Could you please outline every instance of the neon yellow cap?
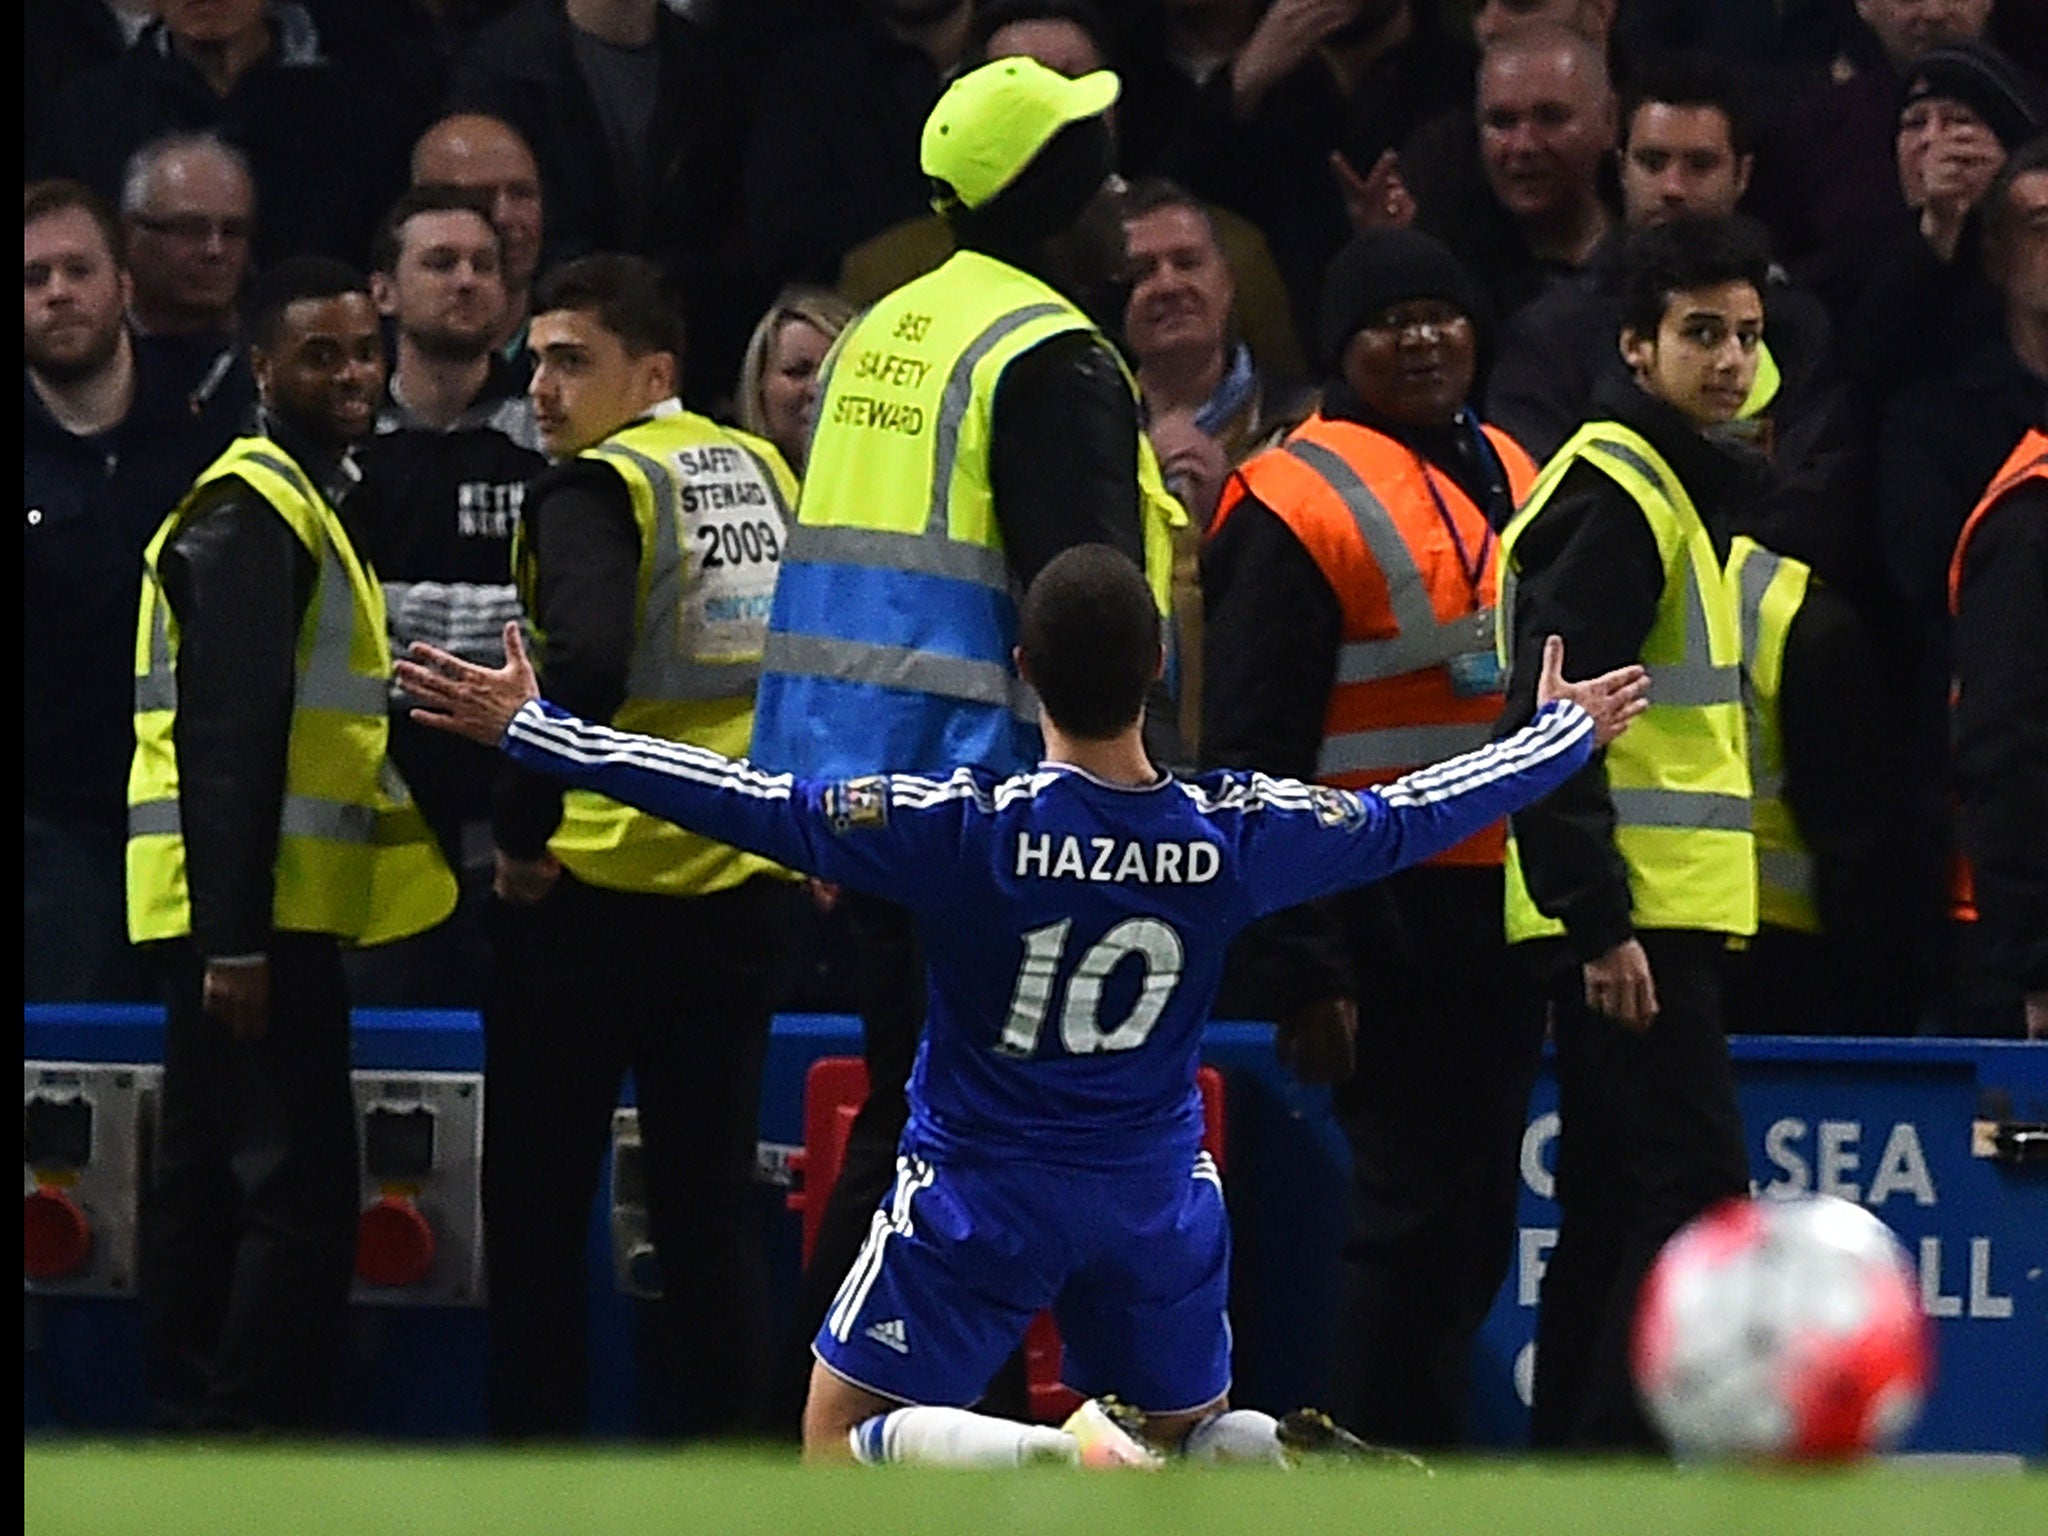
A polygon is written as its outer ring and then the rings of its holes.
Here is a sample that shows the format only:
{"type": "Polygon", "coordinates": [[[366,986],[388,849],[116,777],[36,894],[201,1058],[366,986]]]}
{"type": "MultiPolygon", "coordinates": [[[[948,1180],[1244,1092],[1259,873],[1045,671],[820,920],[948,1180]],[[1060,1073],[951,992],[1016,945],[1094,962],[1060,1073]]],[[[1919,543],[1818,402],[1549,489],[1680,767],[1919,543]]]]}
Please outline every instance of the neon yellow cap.
{"type": "Polygon", "coordinates": [[[1117,98],[1120,87],[1117,75],[1104,69],[1072,79],[1023,56],[997,59],[959,76],[950,84],[926,120],[921,137],[920,164],[926,175],[949,184],[966,207],[983,206],[1012,182],[1064,126],[1103,113],[1117,98]]]}

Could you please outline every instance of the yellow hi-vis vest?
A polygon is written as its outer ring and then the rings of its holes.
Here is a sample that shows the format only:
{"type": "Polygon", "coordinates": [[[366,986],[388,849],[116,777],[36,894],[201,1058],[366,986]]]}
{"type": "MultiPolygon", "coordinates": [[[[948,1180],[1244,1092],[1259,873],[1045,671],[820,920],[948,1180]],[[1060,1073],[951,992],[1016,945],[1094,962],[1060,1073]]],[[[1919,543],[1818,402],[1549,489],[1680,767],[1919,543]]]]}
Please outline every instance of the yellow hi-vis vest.
{"type": "Polygon", "coordinates": [[[239,478],[263,498],[313,556],[317,574],[297,640],[297,665],[274,879],[272,922],[276,930],[330,934],[365,947],[419,933],[447,918],[457,901],[455,881],[387,753],[390,660],[382,587],[354,550],[340,519],[297,464],[268,438],[239,438],[203,473],[147,546],[135,651],[135,750],[128,787],[127,908],[130,937],[137,942],[189,935],[191,916],[174,739],[180,630],[158,576],[162,552],[189,519],[201,491],[226,477],[239,478]]]}
{"type": "MultiPolygon", "coordinates": [[[[835,681],[869,682],[964,704],[1005,708],[1035,731],[1036,702],[1011,668],[1007,637],[997,640],[1015,599],[995,513],[989,461],[994,396],[1003,370],[1024,352],[1062,333],[1098,330],[1083,311],[1038,278],[984,254],[959,251],[936,270],[887,295],[841,335],[822,369],[816,422],[791,560],[811,568],[848,567],[906,573],[974,591],[993,618],[969,626],[975,602],[950,599],[947,613],[864,616],[871,633],[849,639],[855,615],[830,626],[797,603],[789,630],[778,623],[767,653],[770,672],[835,681]]],[[[1166,486],[1148,438],[1136,433],[1145,574],[1161,616],[1170,612],[1174,533],[1187,516],[1166,486]]],[[[1124,370],[1135,401],[1138,385],[1124,370]]]]}
{"type": "Polygon", "coordinates": [[[1739,603],[1749,758],[1753,789],[1753,821],[1759,884],[1759,922],[1805,933],[1820,932],[1812,857],[1783,798],[1785,764],[1780,705],[1785,648],[1790,627],[1806,596],[1812,572],[1803,562],[1767,550],[1745,535],[1732,540],[1726,577],[1739,603]]]}
{"type": "MultiPolygon", "coordinates": [[[[701,746],[738,759],[748,752],[762,644],[797,484],[777,450],[763,440],[721,426],[670,401],[580,455],[617,473],[627,489],[640,544],[632,652],[624,700],[610,722],[617,728],[701,746]]],[[[564,794],[562,819],[548,846],[554,857],[584,883],[613,890],[672,895],[704,895],[737,885],[759,873],[787,874],[769,862],[584,789],[564,794]]],[[[534,550],[522,523],[512,546],[515,579],[529,615],[536,610],[538,572],[534,550]]]]}
{"type": "MultiPolygon", "coordinates": [[[[1512,666],[1514,588],[1520,537],[1541,514],[1570,466],[1581,461],[1604,472],[1636,502],[1654,535],[1666,577],[1640,659],[1652,675],[1648,709],[1605,751],[1604,768],[1617,820],[1615,839],[1630,876],[1633,924],[1642,929],[1690,929],[1746,936],[1756,931],[1757,894],[1736,606],[1709,536],[1683,484],[1652,446],[1634,431],[1610,421],[1583,425],[1544,468],[1525,506],[1502,535],[1497,640],[1503,667],[1512,666]]],[[[1518,843],[1511,830],[1507,850],[1506,929],[1510,942],[1563,934],[1563,925],[1538,910],[1522,872],[1518,843]]]]}

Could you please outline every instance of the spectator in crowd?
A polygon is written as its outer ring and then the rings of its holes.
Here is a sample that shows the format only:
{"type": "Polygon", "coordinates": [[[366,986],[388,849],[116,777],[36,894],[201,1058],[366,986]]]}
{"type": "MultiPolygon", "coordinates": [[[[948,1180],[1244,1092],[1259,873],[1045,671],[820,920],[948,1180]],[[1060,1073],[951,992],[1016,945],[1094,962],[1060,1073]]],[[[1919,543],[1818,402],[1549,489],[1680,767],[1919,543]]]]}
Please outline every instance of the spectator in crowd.
{"type": "MultiPolygon", "coordinates": [[[[2038,755],[2022,768],[2038,684],[2038,587],[2038,520],[2022,510],[2038,501],[2038,483],[2014,484],[1950,558],[1949,612],[1966,599],[1952,636],[1929,625],[1924,635],[1935,660],[1925,667],[1917,703],[1926,715],[1943,677],[1976,679],[1975,689],[1955,701],[1951,771],[1925,774],[1929,818],[1953,810],[1951,795],[1962,797],[1955,841],[1978,867],[1978,902],[1986,921],[1951,927],[1953,980],[1941,1011],[1941,1028],[1956,1034],[2012,1033],[2014,977],[2030,985],[2029,914],[2038,911],[2038,821],[2021,806],[2038,791],[2038,755]]],[[[2007,461],[1992,458],[2002,437],[2008,443],[2048,423],[2048,137],[2040,137],[2013,153],[1982,204],[1986,266],[2003,308],[2001,329],[1942,377],[1903,391],[1888,414],[1886,431],[1913,434],[1912,443],[1886,444],[1885,464],[1906,479],[1886,489],[1886,540],[1894,568],[1921,595],[1945,531],[1968,517],[1964,477],[1991,461],[1986,484],[1999,480],[2007,461]]]]}
{"type": "Polygon", "coordinates": [[[1132,285],[1123,327],[1146,410],[1146,429],[1169,485],[1190,515],[1190,524],[1175,537],[1174,630],[1168,653],[1184,745],[1191,754],[1199,751],[1202,692],[1202,606],[1198,550],[1230,469],[1272,436],[1299,421],[1312,407],[1311,391],[1289,380],[1267,376],[1234,330],[1235,278],[1206,208],[1171,181],[1155,179],[1133,186],[1123,206],[1132,285]]]}
{"type": "MultiPolygon", "coordinates": [[[[1487,382],[1488,413],[1540,458],[1556,452],[1582,420],[1596,378],[1625,379],[1625,366],[1614,344],[1622,300],[1624,233],[1681,216],[1728,217],[1736,212],[1754,165],[1747,117],[1733,69],[1717,59],[1698,55],[1645,58],[1624,93],[1619,177],[1624,228],[1609,232],[1578,280],[1536,298],[1510,321],[1487,382]]],[[[1832,361],[1831,328],[1824,308],[1773,266],[1766,295],[1767,329],[1755,393],[1728,428],[1772,459],[1780,479],[1775,525],[1758,533],[1774,550],[1796,554],[1837,578],[1845,571],[1864,572],[1871,560],[1863,515],[1850,486],[1860,466],[1847,398],[1832,361]]]]}
{"type": "Polygon", "coordinates": [[[79,182],[45,181],[24,188],[24,596],[30,621],[23,630],[24,982],[28,1001],[142,999],[154,991],[148,968],[127,944],[124,915],[125,787],[132,748],[134,658],[133,609],[145,545],[199,471],[236,434],[236,403],[221,394],[195,395],[170,358],[136,339],[123,321],[132,281],[123,259],[123,230],[107,203],[79,182]]]}
{"type": "Polygon", "coordinates": [[[156,0],[47,0],[24,8],[24,142],[32,141],[53,96],[80,73],[119,58],[156,16],[156,0]]]}
{"type": "MultiPolygon", "coordinates": [[[[751,1199],[757,1108],[790,886],[774,865],[539,776],[508,768],[495,804],[496,886],[503,920],[487,1020],[483,1193],[490,1288],[490,1422],[499,1436],[568,1436],[584,1428],[588,1403],[584,1235],[623,1074],[633,1071],[662,1300],[656,1333],[676,1430],[689,1435],[755,1431],[765,1379],[765,1297],[751,1199]]],[[[535,293],[530,394],[551,468],[532,484],[514,546],[514,576],[543,651],[548,690],[592,717],[736,755],[748,743],[761,646],[796,483],[773,446],[685,410],[676,397],[684,330],[654,265],[645,258],[601,253],[553,269],[535,293]]]]}
{"type": "Polygon", "coordinates": [[[1186,117],[1166,166],[1191,189],[1249,219],[1266,234],[1306,335],[1315,324],[1317,290],[1327,264],[1356,222],[1355,208],[1408,196],[1391,178],[1392,151],[1429,119],[1470,95],[1474,55],[1464,39],[1448,35],[1434,7],[1414,0],[1290,0],[1267,7],[1226,68],[1216,69],[1186,117]]]}
{"type": "Polygon", "coordinates": [[[692,365],[702,371],[688,391],[710,401],[733,375],[757,301],[739,263],[743,102],[733,63],[709,26],[662,0],[520,0],[510,11],[478,32],[456,62],[447,105],[450,111],[494,116],[516,129],[538,161],[545,202],[545,247],[550,263],[595,251],[636,252],[658,260],[677,290],[692,328],[692,365]]]}
{"type": "Polygon", "coordinates": [[[149,545],[135,648],[135,759],[129,783],[128,906],[131,935],[158,944],[168,1006],[154,1183],[146,1201],[141,1276],[154,1408],[160,1427],[213,1432],[323,1429],[334,1412],[359,1201],[348,996],[339,948],[400,938],[439,922],[454,904],[455,884],[386,755],[386,695],[391,669],[378,594],[343,520],[358,479],[349,450],[370,430],[385,368],[376,312],[361,278],[339,262],[310,256],[281,263],[255,284],[248,311],[251,358],[264,410],[262,434],[237,440],[200,476],[149,545]]]}
{"type": "MultiPolygon", "coordinates": [[[[492,666],[502,662],[502,625],[521,614],[509,557],[527,484],[545,465],[523,371],[493,350],[506,300],[499,237],[486,193],[451,187],[418,186],[405,193],[386,216],[373,246],[371,290],[396,339],[396,356],[373,432],[358,451],[365,491],[354,526],[383,586],[390,639],[395,652],[421,640],[492,666]]],[[[393,693],[390,750],[463,887],[463,901],[451,923],[411,940],[351,957],[351,986],[359,1003],[475,1008],[481,1003],[489,966],[483,914],[492,874],[490,789],[498,770],[492,757],[413,724],[403,693],[393,693]]]]}
{"type": "MultiPolygon", "coordinates": [[[[1492,646],[1496,536],[1536,477],[1528,453],[1468,407],[1480,343],[1476,286],[1443,244],[1415,230],[1378,230],[1353,238],[1324,279],[1321,344],[1330,369],[1318,413],[1233,475],[1202,560],[1208,620],[1204,762],[1357,788],[1392,780],[1432,759],[1484,744],[1503,701],[1492,646]]],[[[1277,1018],[1281,1056],[1305,1080],[1338,1082],[1336,1109],[1353,1147],[1354,1213],[1348,1258],[1347,1344],[1335,1406],[1368,1439],[1413,1446],[1452,1446],[1463,1440],[1467,1355],[1510,1261],[1518,1180],[1516,1159],[1543,1029],[1542,1008],[1511,973],[1501,921],[1503,826],[1498,824],[1378,886],[1376,897],[1346,896],[1270,917],[1238,945],[1232,988],[1257,1015],[1277,1018]]]]}
{"type": "Polygon", "coordinates": [[[856,312],[849,302],[828,290],[800,286],[783,290],[756,326],[743,359],[735,394],[735,411],[743,429],[774,444],[792,470],[801,478],[815,421],[820,365],[831,345],[856,312]]]}
{"type": "Polygon", "coordinates": [[[1760,147],[1752,210],[1766,222],[1794,275],[1820,296],[1838,320],[1845,321],[1864,283],[1870,258],[1903,212],[1892,147],[1905,75],[1915,58],[1932,49],[1985,38],[1995,0],[1854,0],[1855,23],[1843,46],[1823,67],[1785,85],[1783,106],[1771,116],[1760,147]]]}
{"type": "Polygon", "coordinates": [[[832,282],[846,252],[867,238],[927,211],[927,186],[915,169],[919,130],[942,87],[963,61],[973,14],[972,0],[856,0],[836,25],[799,37],[769,64],[759,88],[745,158],[748,240],[756,267],[773,281],[832,282]]]}
{"type": "MultiPolygon", "coordinates": [[[[1874,248],[1852,321],[1844,330],[1844,365],[1869,395],[1881,398],[1903,384],[1952,362],[1998,329],[1999,303],[1984,279],[1976,211],[2009,153],[2048,125],[2048,88],[2025,75],[1988,44],[1968,43],[1931,50],[1909,69],[1896,140],[1897,181],[1910,216],[1899,219],[1874,248]]],[[[1938,610],[1941,566],[1937,555],[1932,585],[1938,610]]],[[[1965,488],[1965,505],[1975,493],[1965,488]]]]}
{"type": "Polygon", "coordinates": [[[121,209],[132,275],[131,324],[198,384],[220,383],[246,398],[254,393],[236,349],[237,308],[249,271],[256,216],[255,189],[246,157],[212,132],[170,134],[143,146],[131,157],[121,185],[121,209]]]}
{"type": "MultiPolygon", "coordinates": [[[[1113,76],[1101,72],[1070,81],[1030,59],[997,59],[959,77],[929,117],[919,153],[960,249],[938,269],[877,302],[841,338],[839,362],[823,386],[798,515],[778,584],[764,663],[752,758],[768,768],[836,778],[887,770],[948,771],[965,762],[1008,774],[1035,762],[1037,743],[1012,671],[1013,597],[1061,549],[1106,542],[1142,562],[1161,610],[1167,606],[1172,525],[1180,519],[1139,425],[1137,388],[1101,329],[1099,305],[1123,259],[1122,228],[1111,181],[1113,76]]],[[[846,896],[865,962],[860,1010],[871,1090],[852,1132],[797,1303],[794,1335],[807,1347],[887,1191],[906,1111],[905,1087],[924,1024],[927,979],[909,916],[900,906],[846,896]]],[[[808,1352],[794,1356],[777,1387],[777,1417],[794,1423],[811,1368],[808,1352]]],[[[1157,760],[1180,761],[1169,710],[1153,712],[1157,760]]]]}
{"type": "MultiPolygon", "coordinates": [[[[2028,266],[2010,255],[2023,247],[2034,210],[2014,190],[2029,165],[2038,171],[2044,152],[2039,138],[2019,147],[1987,191],[1955,262],[1942,269],[1915,233],[1904,232],[1902,273],[1917,268],[1928,285],[1916,297],[1938,314],[1901,314],[1888,322],[1894,331],[1924,334],[1936,354],[1863,365],[1873,386],[1888,368],[1896,374],[1877,417],[1873,541],[1881,555],[1891,608],[1887,613],[1903,653],[1908,773],[1917,799],[1899,844],[1916,868],[1926,903],[1921,932],[1947,935],[1969,948],[1975,929],[1948,929],[1941,918],[1953,827],[1950,698],[1953,676],[1945,576],[1962,522],[2022,432],[2048,419],[2048,366],[2039,339],[2039,297],[2028,293],[2028,266]]],[[[1968,954],[1937,958],[1937,973],[1972,965],[1968,954]]],[[[1862,338],[1873,349],[1883,339],[1862,338]]]]}
{"type": "MultiPolygon", "coordinates": [[[[1917,1031],[1925,990],[1925,943],[1915,927],[1924,907],[1898,842],[1910,808],[1894,703],[1880,671],[1880,656],[1855,608],[1801,560],[1777,553],[1744,532],[1732,540],[1728,580],[1739,595],[1744,689],[1758,880],[1758,932],[1729,968],[1726,1015],[1729,1032],[1816,1035],[1906,1035],[1917,1031]]],[[[1736,518],[1737,528],[1768,521],[1751,513],[1736,518]]]]}
{"type": "Polygon", "coordinates": [[[120,197],[123,174],[134,151],[168,133],[212,130],[247,155],[263,212],[253,251],[260,264],[307,251],[359,259],[383,202],[402,180],[403,154],[421,124],[405,110],[395,110],[367,62],[342,63],[327,52],[311,12],[292,0],[159,0],[159,18],[122,57],[79,76],[56,97],[29,156],[32,170],[77,176],[110,198],[120,197]]]}
{"type": "Polygon", "coordinates": [[[492,342],[502,357],[524,369],[525,329],[530,313],[530,293],[540,263],[544,225],[543,189],[533,152],[517,131],[499,119],[477,114],[454,114],[435,122],[414,145],[411,162],[411,184],[461,187],[488,197],[492,219],[502,242],[501,280],[506,290],[506,303],[492,342]]]}
{"type": "Polygon", "coordinates": [[[1476,84],[1477,155],[1481,176],[1475,180],[1453,163],[1432,167],[1404,154],[1401,173],[1414,199],[1414,223],[1453,248],[1478,283],[1493,320],[1504,322],[1536,297],[1582,271],[1617,222],[1608,194],[1609,160],[1616,143],[1618,111],[1604,52],[1582,32],[1552,22],[1520,26],[1499,37],[1482,55],[1476,84]]]}
{"type": "Polygon", "coordinates": [[[1709,434],[1733,418],[1752,387],[1763,330],[1767,256],[1762,242],[1736,223],[1682,219],[1652,226],[1632,237],[1619,341],[1633,378],[1621,388],[1596,383],[1590,414],[1502,538],[1501,571],[1515,585],[1501,640],[1510,671],[1503,731],[1528,719],[1542,637],[1557,634],[1584,667],[1636,660],[1650,668],[1652,706],[1628,736],[1539,805],[1512,816],[1507,859],[1507,929],[1550,1003],[1562,1121],[1556,1172],[1560,1233],[1542,1281],[1531,1433],[1539,1448],[1646,1448],[1655,1442],[1631,1383],[1626,1351],[1638,1288],[1664,1240],[1711,1203],[1748,1193],[1747,1155],[1724,1033],[1722,974],[1727,943],[1756,930],[1757,882],[1741,695],[1739,614],[1723,570],[1735,518],[1754,493],[1755,463],[1709,434]]]}
{"type": "MultiPolygon", "coordinates": [[[[1071,77],[1111,67],[1104,27],[1091,8],[1074,0],[994,0],[976,11],[967,51],[968,66],[1003,57],[1028,57],[1071,77]]],[[[1259,368],[1278,379],[1299,380],[1307,371],[1287,292],[1262,233],[1243,217],[1212,204],[1202,210],[1235,278],[1233,319],[1259,368]]],[[[848,252],[840,270],[838,289],[855,304],[864,305],[941,264],[955,250],[948,223],[937,212],[929,212],[882,232],[848,252]]],[[[1124,115],[1113,108],[1110,117],[1120,136],[1124,115]]]]}
{"type": "MultiPolygon", "coordinates": [[[[2048,1039],[2048,670],[2041,663],[2048,650],[2048,432],[2031,427],[1989,486],[1958,540],[1951,576],[1955,666],[1955,778],[1958,794],[1957,843],[1962,856],[1956,915],[1972,934],[1947,1022],[1951,1032],[2048,1039]]],[[[2027,192],[2034,213],[2030,278],[2038,305],[2048,279],[2048,173],[2037,171],[2027,192]]]]}

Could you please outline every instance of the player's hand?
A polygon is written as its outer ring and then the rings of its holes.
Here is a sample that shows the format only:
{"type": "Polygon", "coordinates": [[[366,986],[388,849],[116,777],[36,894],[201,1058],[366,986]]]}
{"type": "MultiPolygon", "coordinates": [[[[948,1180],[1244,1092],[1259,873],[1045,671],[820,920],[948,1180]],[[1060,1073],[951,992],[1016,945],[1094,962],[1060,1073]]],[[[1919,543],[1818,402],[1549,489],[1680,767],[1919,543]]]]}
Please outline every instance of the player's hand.
{"type": "Polygon", "coordinates": [[[1632,938],[1617,945],[1598,958],[1582,965],[1586,1002],[1593,1011],[1614,1019],[1635,1033],[1648,1031],[1658,1012],[1654,980],[1645,950],[1638,939],[1632,938]]]}
{"type": "Polygon", "coordinates": [[[518,859],[495,849],[494,860],[493,893],[500,900],[513,906],[531,906],[539,904],[552,892],[561,875],[561,864],[550,855],[544,854],[535,859],[518,859]]]}
{"type": "Polygon", "coordinates": [[[1379,156],[1368,173],[1361,175],[1340,151],[1333,151],[1328,160],[1352,229],[1360,232],[1377,228],[1403,228],[1412,224],[1416,216],[1416,204],[1400,175],[1397,151],[1389,148],[1379,156]]]}
{"type": "Polygon", "coordinates": [[[208,962],[203,971],[202,1004],[204,1014],[225,1025],[236,1040],[252,1044],[267,1035],[271,1006],[271,969],[267,958],[251,962],[237,963],[208,962]]]}
{"type": "Polygon", "coordinates": [[[814,877],[807,877],[806,886],[813,908],[822,915],[829,915],[836,909],[841,895],[841,885],[814,877]]]}
{"type": "Polygon", "coordinates": [[[420,703],[410,711],[411,718],[424,725],[491,746],[499,745],[512,718],[524,704],[540,695],[518,623],[509,621],[504,628],[506,664],[498,668],[481,667],[421,641],[411,645],[408,658],[397,661],[394,674],[399,685],[420,703]]]}
{"type": "Polygon", "coordinates": [[[1299,1081],[1309,1085],[1335,1085],[1351,1077],[1355,1064],[1355,1041],[1358,1024],[1356,1005],[1350,997],[1334,996],[1311,1001],[1278,1021],[1275,1048],[1282,1066],[1299,1081]]]}
{"type": "Polygon", "coordinates": [[[1564,699],[1577,703],[1594,721],[1596,746],[1604,747],[1623,732],[1630,721],[1647,707],[1650,682],[1649,674],[1641,665],[1630,665],[1582,682],[1567,682],[1563,676],[1564,646],[1562,638],[1554,634],[1545,639],[1542,670],[1537,691],[1537,706],[1564,699]]]}

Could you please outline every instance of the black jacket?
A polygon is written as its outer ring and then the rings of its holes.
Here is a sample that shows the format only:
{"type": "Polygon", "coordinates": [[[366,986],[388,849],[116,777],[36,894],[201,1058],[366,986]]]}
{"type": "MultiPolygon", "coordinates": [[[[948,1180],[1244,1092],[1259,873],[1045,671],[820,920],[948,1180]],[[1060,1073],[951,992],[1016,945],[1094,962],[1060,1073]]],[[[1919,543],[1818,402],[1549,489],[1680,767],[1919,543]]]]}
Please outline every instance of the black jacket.
{"type": "Polygon", "coordinates": [[[164,26],[156,23],[123,57],[78,76],[54,101],[28,159],[33,175],[72,175],[117,201],[124,162],[140,146],[170,131],[215,131],[249,157],[259,195],[254,254],[259,269],[289,255],[316,252],[362,262],[372,229],[395,190],[406,185],[410,144],[427,123],[424,103],[398,103],[377,71],[332,57],[304,9],[284,4],[273,8],[273,48],[221,98],[176,51],[164,26]]]}
{"type": "MultiPolygon", "coordinates": [[[[1664,591],[1664,572],[1654,535],[1636,503],[1605,472],[1581,462],[1567,471],[1543,510],[1517,542],[1518,581],[1513,608],[1514,660],[1499,732],[1506,735],[1533,717],[1545,635],[1563,637],[1567,675],[1586,678],[1638,661],[1664,591]]],[[[1545,799],[1512,818],[1525,876],[1538,909],[1564,922],[1571,950],[1582,961],[1596,958],[1633,935],[1627,869],[1614,842],[1615,815],[1602,754],[1545,799]]],[[[1638,432],[1660,453],[1687,489],[1722,560],[1743,512],[1769,489],[1762,460],[1747,450],[1715,442],[1697,432],[1674,408],[1631,385],[1601,382],[1592,393],[1592,418],[1613,420],[1638,432]]]]}
{"type": "Polygon", "coordinates": [[[1982,922],[2001,959],[2026,992],[2048,990],[2048,488],[2034,482],[2013,492],[1979,526],[1968,551],[1954,638],[1958,696],[1955,709],[1955,779],[1960,801],[1959,842],[1972,861],[1982,922]]]}
{"type": "MultiPolygon", "coordinates": [[[[180,628],[174,734],[194,944],[208,960],[264,954],[269,946],[280,813],[285,789],[287,746],[296,686],[296,643],[316,576],[315,560],[286,523],[247,483],[231,478],[210,485],[179,534],[164,548],[158,565],[165,595],[180,628]]],[[[354,487],[353,463],[320,450],[281,423],[272,422],[266,435],[299,465],[345,519],[354,487]]]]}
{"type": "Polygon", "coordinates": [[[455,63],[447,109],[495,115],[516,127],[536,153],[545,194],[545,265],[600,251],[634,251],[663,263],[680,290],[690,328],[690,351],[685,360],[689,396],[708,405],[730,387],[748,334],[768,296],[743,280],[739,253],[744,103],[729,59],[705,30],[665,5],[657,8],[658,91],[644,151],[645,178],[634,176],[614,155],[597,100],[578,60],[575,35],[560,0],[526,0],[478,33],[455,63]]]}
{"type": "Polygon", "coordinates": [[[196,393],[150,341],[136,341],[136,395],[125,420],[95,439],[73,436],[54,421],[24,373],[24,536],[23,754],[25,803],[40,814],[89,821],[115,830],[125,826],[125,786],[133,748],[134,642],[143,550],[196,477],[242,427],[242,401],[230,392],[196,393]]]}

